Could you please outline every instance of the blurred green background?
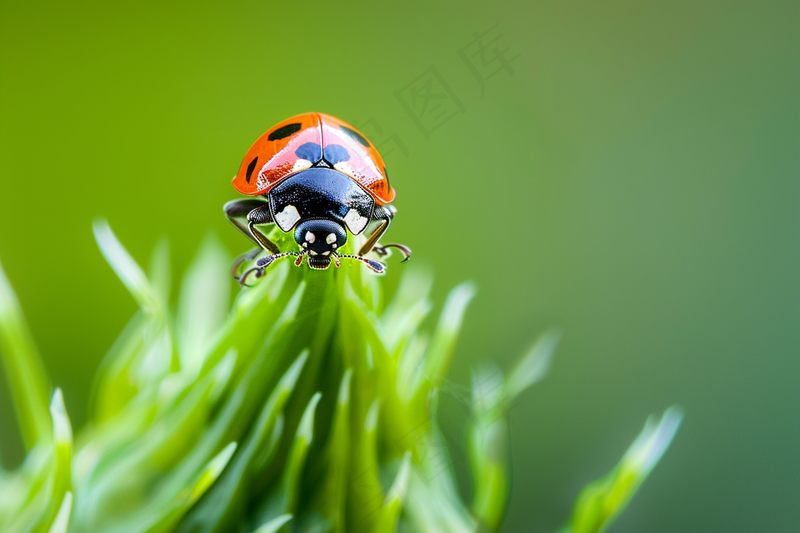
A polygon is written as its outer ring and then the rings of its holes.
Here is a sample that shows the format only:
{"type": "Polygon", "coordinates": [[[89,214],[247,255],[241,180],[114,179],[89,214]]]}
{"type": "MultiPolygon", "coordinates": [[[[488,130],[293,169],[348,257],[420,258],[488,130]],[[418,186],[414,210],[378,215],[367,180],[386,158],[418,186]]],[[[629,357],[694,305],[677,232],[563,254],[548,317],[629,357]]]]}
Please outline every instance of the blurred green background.
{"type": "MultiPolygon", "coordinates": [[[[488,358],[507,368],[542,330],[556,325],[565,333],[550,377],[515,406],[512,418],[513,492],[505,532],[552,531],[565,519],[580,486],[610,470],[649,415],[678,402],[687,414],[674,444],[612,532],[779,532],[800,530],[800,245],[800,3],[733,1],[478,3],[50,2],[0,2],[0,259],[15,286],[53,382],[64,389],[68,411],[76,427],[85,422],[88,391],[97,364],[134,310],[134,304],[99,254],[91,234],[91,220],[104,215],[137,259],[145,264],[158,237],[168,235],[179,274],[208,230],[222,237],[233,256],[248,244],[222,217],[221,204],[237,196],[229,183],[249,145],[272,124],[299,112],[322,110],[355,124],[380,147],[398,194],[399,215],[388,235],[415,248],[414,262],[435,270],[439,302],[454,283],[473,278],[480,288],[459,347],[451,389],[467,385],[470,367],[488,358]]],[[[23,456],[5,381],[0,380],[0,449],[6,466],[17,465],[23,456]]],[[[444,399],[446,434],[457,444],[466,413],[455,392],[444,399]]],[[[392,287],[405,267],[392,263],[385,284],[392,287]]]]}

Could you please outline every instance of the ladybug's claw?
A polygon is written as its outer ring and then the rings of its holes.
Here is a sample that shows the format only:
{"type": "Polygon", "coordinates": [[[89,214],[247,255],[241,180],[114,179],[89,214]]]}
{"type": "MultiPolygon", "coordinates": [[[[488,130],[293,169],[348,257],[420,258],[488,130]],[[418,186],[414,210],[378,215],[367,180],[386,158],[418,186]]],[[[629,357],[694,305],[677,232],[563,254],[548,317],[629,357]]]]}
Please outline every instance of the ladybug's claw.
{"type": "Polygon", "coordinates": [[[244,272],[242,276],[238,280],[241,287],[250,286],[246,285],[246,281],[248,277],[251,273],[255,272],[255,278],[259,278],[263,275],[265,271],[265,267],[254,267],[244,272]]]}
{"type": "Polygon", "coordinates": [[[238,273],[240,266],[244,263],[252,261],[264,250],[262,248],[258,247],[238,256],[234,261],[231,270],[232,276],[236,281],[240,280],[240,276],[238,273]]]}
{"type": "Polygon", "coordinates": [[[396,248],[400,251],[404,258],[400,263],[403,263],[409,260],[411,256],[412,252],[410,248],[404,245],[400,244],[392,243],[393,244],[380,245],[376,245],[373,249],[379,256],[383,257],[387,256],[391,253],[387,248],[396,248]]]}

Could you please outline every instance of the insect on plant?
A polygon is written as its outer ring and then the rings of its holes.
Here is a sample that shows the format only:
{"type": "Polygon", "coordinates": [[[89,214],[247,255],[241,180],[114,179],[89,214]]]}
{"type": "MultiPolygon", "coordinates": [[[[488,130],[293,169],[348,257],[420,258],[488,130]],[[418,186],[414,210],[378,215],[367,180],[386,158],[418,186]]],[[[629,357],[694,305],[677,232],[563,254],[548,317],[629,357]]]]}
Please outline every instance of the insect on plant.
{"type": "Polygon", "coordinates": [[[224,211],[228,219],[257,245],[256,249],[241,256],[234,264],[234,276],[243,286],[250,273],[260,278],[273,262],[284,257],[296,257],[295,265],[300,266],[306,257],[309,268],[323,270],[333,262],[339,268],[341,258],[362,261],[376,273],[384,273],[387,267],[381,262],[364,257],[372,251],[382,258],[389,254],[388,248],[398,248],[406,261],[411,255],[410,248],[399,244],[378,244],[397,211],[391,204],[395,197],[383,160],[372,143],[352,126],[332,116],[320,113],[305,113],[287,119],[273,127],[256,140],[247,153],[233,182],[234,188],[242,194],[264,198],[238,199],[225,204],[224,211]],[[257,226],[274,224],[284,233],[292,232],[300,251],[283,251],[257,226]],[[340,253],[347,240],[349,231],[353,236],[365,233],[366,237],[357,254],[340,253]],[[254,267],[239,275],[238,269],[243,262],[255,259],[264,249],[270,254],[259,259],[254,267]],[[365,232],[372,222],[372,230],[365,232]]]}

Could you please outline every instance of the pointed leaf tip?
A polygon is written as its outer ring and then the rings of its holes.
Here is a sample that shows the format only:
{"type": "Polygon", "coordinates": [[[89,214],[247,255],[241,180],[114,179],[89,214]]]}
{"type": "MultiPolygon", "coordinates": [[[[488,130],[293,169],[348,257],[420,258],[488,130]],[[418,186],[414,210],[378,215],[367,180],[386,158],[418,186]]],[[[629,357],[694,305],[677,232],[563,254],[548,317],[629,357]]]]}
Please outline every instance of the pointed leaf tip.
{"type": "Polygon", "coordinates": [[[651,417],[615,468],[604,478],[592,482],[581,491],[575,504],[570,525],[563,530],[564,533],[598,533],[604,531],[627,505],[630,500],[669,446],[681,422],[682,414],[679,408],[671,406],[657,422],[651,417]]]}
{"type": "Polygon", "coordinates": [[[27,449],[31,449],[39,442],[50,437],[52,428],[48,408],[49,384],[42,361],[39,356],[32,337],[22,313],[18,300],[0,263],[0,358],[4,365],[21,433],[27,449]]]}
{"type": "Polygon", "coordinates": [[[641,433],[630,447],[623,458],[623,462],[629,462],[631,466],[641,472],[646,476],[659,461],[671,443],[680,425],[683,415],[682,410],[675,405],[665,411],[660,420],[656,423],[653,418],[649,419],[641,433]]]}
{"type": "Polygon", "coordinates": [[[376,531],[396,531],[398,518],[407,495],[409,479],[411,471],[411,454],[408,450],[404,455],[402,462],[396,475],[393,483],[385,497],[378,521],[377,527],[376,531]]]}
{"type": "Polygon", "coordinates": [[[57,514],[48,531],[48,533],[66,533],[68,529],[69,521],[71,513],[73,496],[71,492],[67,492],[63,498],[57,514]]]}
{"type": "Polygon", "coordinates": [[[237,448],[237,442],[230,442],[227,446],[208,462],[196,482],[191,493],[191,501],[197,501],[217,479],[228,464],[230,460],[237,448]]]}
{"type": "Polygon", "coordinates": [[[314,418],[317,405],[322,397],[321,393],[317,392],[312,397],[301,418],[301,420],[298,426],[297,435],[306,439],[306,443],[310,443],[313,439],[314,418]]]}
{"type": "Polygon", "coordinates": [[[252,533],[277,533],[281,527],[290,521],[294,517],[290,514],[284,514],[264,524],[252,533]]]}
{"type": "Polygon", "coordinates": [[[552,330],[542,335],[536,342],[532,348],[520,361],[508,377],[505,394],[507,400],[511,401],[530,386],[542,380],[549,370],[553,354],[561,336],[560,332],[552,330]]]}
{"type": "Polygon", "coordinates": [[[477,292],[473,282],[465,282],[452,289],[446,301],[435,331],[432,341],[426,354],[425,373],[432,387],[436,389],[448,370],[467,306],[477,292]]]}
{"type": "Polygon", "coordinates": [[[102,254],[123,283],[142,308],[149,312],[156,314],[163,314],[163,302],[158,294],[149,282],[143,271],[124,247],[113,232],[108,223],[105,219],[96,219],[93,224],[94,236],[102,254]]]}
{"type": "Polygon", "coordinates": [[[50,410],[53,426],[53,435],[54,439],[57,444],[66,444],[71,445],[73,439],[73,435],[70,421],[67,414],[62,392],[60,388],[55,388],[50,405],[50,410]]]}

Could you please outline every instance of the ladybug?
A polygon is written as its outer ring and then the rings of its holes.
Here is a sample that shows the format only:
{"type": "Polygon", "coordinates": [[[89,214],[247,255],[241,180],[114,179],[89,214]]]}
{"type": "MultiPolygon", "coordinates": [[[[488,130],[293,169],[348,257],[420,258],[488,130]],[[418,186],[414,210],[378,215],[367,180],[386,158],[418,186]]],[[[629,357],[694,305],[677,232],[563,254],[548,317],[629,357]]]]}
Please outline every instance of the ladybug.
{"type": "Polygon", "coordinates": [[[259,137],[248,151],[232,183],[237,192],[258,198],[232,200],[224,205],[225,216],[259,248],[241,257],[234,266],[234,275],[243,285],[248,275],[254,271],[257,278],[277,259],[290,256],[296,257],[295,265],[300,266],[306,257],[309,268],[323,270],[333,262],[339,268],[341,259],[360,260],[377,273],[385,273],[385,264],[363,256],[373,251],[380,256],[386,256],[390,247],[399,248],[407,261],[411,254],[409,247],[397,244],[379,245],[378,241],[388,228],[397,211],[391,204],[395,197],[382,158],[370,141],[351,125],[332,116],[320,113],[305,113],[284,120],[259,137]],[[256,226],[274,224],[285,233],[291,232],[299,247],[299,251],[282,251],[256,226]],[[357,255],[338,253],[347,240],[349,231],[353,236],[363,233],[374,223],[357,255]],[[270,254],[259,259],[255,266],[239,277],[236,273],[241,263],[255,258],[264,249],[270,254]]]}

